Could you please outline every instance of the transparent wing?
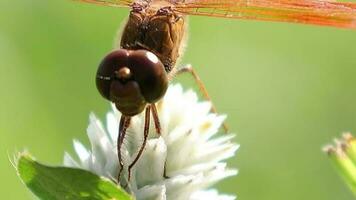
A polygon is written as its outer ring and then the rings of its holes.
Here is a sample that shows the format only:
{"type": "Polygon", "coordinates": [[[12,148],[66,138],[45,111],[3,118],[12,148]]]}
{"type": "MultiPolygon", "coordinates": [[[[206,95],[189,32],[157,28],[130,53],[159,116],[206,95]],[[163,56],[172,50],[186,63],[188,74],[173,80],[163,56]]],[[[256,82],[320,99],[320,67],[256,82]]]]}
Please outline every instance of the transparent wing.
{"type": "Polygon", "coordinates": [[[101,5],[113,7],[130,7],[134,0],[72,0],[74,1],[88,3],[96,4],[101,5]]]}
{"type": "Polygon", "coordinates": [[[314,0],[187,0],[183,2],[177,2],[173,8],[176,12],[189,15],[197,15],[217,17],[227,18],[246,19],[268,21],[273,21],[299,23],[338,27],[356,29],[356,3],[314,0]]]}

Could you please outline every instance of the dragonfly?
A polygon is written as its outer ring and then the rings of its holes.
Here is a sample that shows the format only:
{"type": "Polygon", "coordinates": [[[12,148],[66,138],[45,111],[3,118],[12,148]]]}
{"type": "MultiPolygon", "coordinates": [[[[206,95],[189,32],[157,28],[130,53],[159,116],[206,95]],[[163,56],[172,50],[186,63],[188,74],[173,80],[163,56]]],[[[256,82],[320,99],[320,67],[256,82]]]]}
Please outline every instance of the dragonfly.
{"type": "MultiPolygon", "coordinates": [[[[171,80],[178,75],[187,72],[191,74],[196,81],[204,97],[211,103],[211,99],[203,83],[191,65],[176,67],[177,60],[182,56],[187,33],[187,16],[192,15],[236,19],[297,23],[341,28],[356,29],[356,3],[314,0],[74,0],[81,2],[113,7],[125,7],[130,9],[130,14],[121,34],[119,46],[103,58],[99,66],[96,77],[96,84],[100,94],[106,99],[114,103],[116,107],[122,114],[119,125],[117,144],[118,159],[120,168],[117,179],[120,183],[120,175],[123,171],[124,165],[121,153],[121,148],[132,117],[144,112],[144,119],[143,142],[132,162],[128,166],[128,181],[130,181],[131,171],[143,152],[146,144],[149,131],[151,116],[154,122],[154,126],[158,135],[162,133],[156,104],[164,95],[171,80]]],[[[217,112],[215,107],[212,103],[212,111],[217,112]]],[[[163,176],[167,178],[165,172],[163,176]]]]}

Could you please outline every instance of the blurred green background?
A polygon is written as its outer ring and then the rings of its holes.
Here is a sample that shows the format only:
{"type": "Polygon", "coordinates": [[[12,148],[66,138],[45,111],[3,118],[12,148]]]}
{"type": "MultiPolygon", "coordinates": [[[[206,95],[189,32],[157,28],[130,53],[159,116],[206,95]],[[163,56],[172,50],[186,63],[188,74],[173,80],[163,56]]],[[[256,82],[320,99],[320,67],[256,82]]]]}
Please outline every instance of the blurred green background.
{"type": "MultiPolygon", "coordinates": [[[[356,32],[350,30],[289,24],[217,19],[201,17],[190,17],[189,44],[182,63],[192,63],[204,81],[219,111],[228,114],[227,122],[233,132],[237,133],[236,141],[242,145],[235,159],[230,162],[231,166],[239,168],[240,174],[217,185],[222,192],[237,194],[239,199],[252,200],[298,200],[302,199],[325,200],[350,200],[354,198],[344,185],[325,156],[321,151],[321,147],[343,131],[356,131],[356,32]]],[[[94,78],[98,63],[112,48],[115,34],[128,13],[127,9],[117,9],[77,3],[67,0],[44,1],[40,0],[0,0],[0,9],[0,183],[1,199],[32,199],[31,195],[16,176],[16,172],[9,162],[8,155],[12,156],[17,150],[28,149],[40,160],[52,164],[61,164],[64,151],[73,152],[72,139],[76,138],[87,143],[85,131],[87,125],[89,112],[93,111],[103,118],[105,113],[109,108],[109,104],[99,96],[94,84],[94,78]]],[[[192,87],[192,81],[187,77],[178,79],[188,87],[192,87]]]]}

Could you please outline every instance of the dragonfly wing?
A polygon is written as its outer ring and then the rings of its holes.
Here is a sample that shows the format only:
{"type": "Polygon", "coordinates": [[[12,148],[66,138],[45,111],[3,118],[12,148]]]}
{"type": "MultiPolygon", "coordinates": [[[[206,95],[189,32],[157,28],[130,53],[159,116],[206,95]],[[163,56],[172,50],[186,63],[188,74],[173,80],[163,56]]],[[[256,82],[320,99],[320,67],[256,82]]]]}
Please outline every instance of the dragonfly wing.
{"type": "Polygon", "coordinates": [[[129,7],[136,1],[132,0],[73,0],[76,1],[86,3],[90,3],[94,4],[107,6],[114,7],[129,7]]]}
{"type": "Polygon", "coordinates": [[[197,15],[217,17],[227,18],[246,19],[266,21],[272,21],[285,22],[300,23],[317,25],[356,29],[356,3],[314,0],[188,0],[184,2],[178,3],[174,6],[174,10],[179,13],[190,15],[197,15]]]}

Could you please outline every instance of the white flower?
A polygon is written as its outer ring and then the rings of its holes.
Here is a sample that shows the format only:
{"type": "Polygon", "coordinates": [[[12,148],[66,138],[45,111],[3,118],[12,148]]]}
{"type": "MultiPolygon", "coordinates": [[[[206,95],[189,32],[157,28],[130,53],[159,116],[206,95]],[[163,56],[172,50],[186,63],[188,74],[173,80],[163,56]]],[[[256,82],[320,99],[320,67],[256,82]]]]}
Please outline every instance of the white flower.
{"type": "MultiPolygon", "coordinates": [[[[157,107],[162,129],[161,137],[157,135],[151,122],[149,139],[142,155],[139,160],[133,168],[131,181],[127,185],[127,169],[142,144],[143,136],[144,114],[133,117],[125,138],[124,144],[121,150],[124,162],[124,172],[121,176],[120,184],[139,200],[233,200],[235,196],[219,195],[216,190],[207,189],[217,182],[227,177],[237,174],[236,170],[226,168],[224,160],[233,156],[238,148],[238,145],[231,142],[233,134],[223,134],[217,136],[218,130],[226,117],[210,113],[211,104],[207,102],[199,102],[196,93],[191,90],[184,92],[180,84],[170,86],[164,98],[158,103],[157,107]],[[167,178],[163,177],[165,165],[167,178]]],[[[76,162],[69,154],[65,153],[64,162],[66,166],[83,168],[105,177],[115,180],[119,170],[116,142],[118,135],[118,123],[121,115],[114,107],[112,112],[107,113],[107,130],[93,113],[90,117],[90,122],[87,132],[91,145],[91,150],[86,149],[80,142],[74,140],[74,147],[80,161],[76,162]]]]}

